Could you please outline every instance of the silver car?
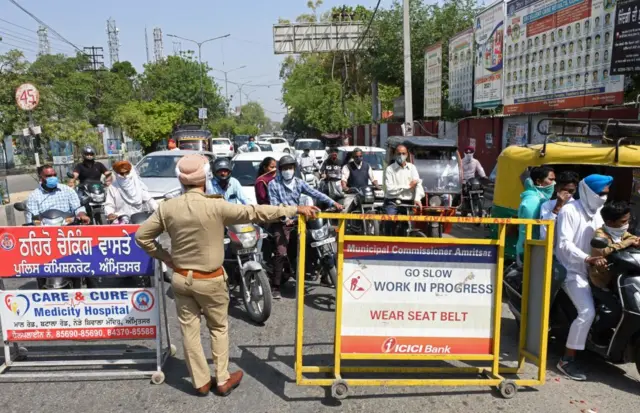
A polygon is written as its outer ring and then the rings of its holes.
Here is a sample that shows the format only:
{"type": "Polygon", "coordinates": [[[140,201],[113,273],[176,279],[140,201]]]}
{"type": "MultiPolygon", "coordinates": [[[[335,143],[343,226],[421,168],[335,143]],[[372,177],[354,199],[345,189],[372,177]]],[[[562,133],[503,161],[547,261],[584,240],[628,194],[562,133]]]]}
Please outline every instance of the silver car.
{"type": "Polygon", "coordinates": [[[213,169],[213,163],[216,157],[212,152],[204,151],[180,150],[168,150],[153,152],[145,156],[136,166],[136,170],[142,181],[148,188],[151,196],[156,200],[164,198],[166,194],[175,192],[176,196],[181,190],[181,186],[176,175],[175,169],[179,159],[186,155],[193,154],[201,154],[209,158],[213,169]]]}

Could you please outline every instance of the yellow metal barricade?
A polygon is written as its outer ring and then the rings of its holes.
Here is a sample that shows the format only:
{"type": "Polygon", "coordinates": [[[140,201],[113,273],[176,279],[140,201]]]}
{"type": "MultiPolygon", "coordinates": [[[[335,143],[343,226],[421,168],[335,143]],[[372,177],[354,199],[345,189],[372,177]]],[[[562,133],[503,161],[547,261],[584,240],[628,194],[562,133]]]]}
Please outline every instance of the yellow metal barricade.
{"type": "MultiPolygon", "coordinates": [[[[518,386],[536,386],[545,383],[550,295],[551,289],[554,221],[514,219],[336,214],[321,213],[318,217],[338,221],[336,302],[333,365],[321,366],[303,365],[304,313],[306,242],[306,219],[299,220],[299,242],[295,362],[296,381],[297,385],[331,386],[333,398],[344,399],[352,386],[496,386],[505,399],[516,395],[518,386]],[[399,264],[390,257],[394,254],[403,255],[406,250],[409,257],[433,254],[435,260],[437,254],[460,254],[478,270],[471,270],[464,280],[454,285],[457,294],[483,290],[485,305],[473,314],[465,311],[462,321],[456,311],[440,312],[440,321],[460,322],[481,312],[488,313],[489,320],[477,319],[472,327],[478,324],[485,325],[483,337],[474,336],[474,330],[455,337],[439,336],[426,336],[412,337],[413,344],[399,344],[411,341],[401,334],[386,332],[384,326],[377,329],[367,326],[348,326],[350,330],[368,331],[368,337],[359,336],[358,341],[343,333],[345,292],[353,298],[366,294],[374,285],[367,278],[387,278],[399,264]],[[517,367],[500,366],[500,332],[501,328],[505,239],[508,225],[527,225],[523,271],[520,332],[518,348],[517,367]],[[432,222],[463,224],[489,224],[498,226],[498,239],[397,237],[345,235],[346,220],[361,220],[432,222]],[[458,367],[342,366],[344,360],[399,361],[462,361],[487,362],[485,367],[458,367]],[[397,379],[343,378],[344,373],[374,374],[387,373],[412,375],[427,374],[464,373],[476,378],[397,379]],[[503,375],[523,373],[526,360],[537,367],[537,373],[533,379],[506,379],[503,375]],[[391,262],[388,271],[373,272],[376,266],[369,263],[362,265],[359,260],[367,260],[371,257],[391,262]],[[533,229],[545,225],[548,236],[545,240],[532,240],[533,229]],[[491,288],[472,283],[474,279],[487,278],[487,270],[492,279],[491,288]],[[352,257],[357,249],[361,256],[347,260],[350,273],[345,273],[345,254],[352,257]],[[304,374],[330,373],[331,378],[309,378],[304,374]],[[360,265],[363,270],[353,270],[354,265],[360,265]],[[361,279],[368,284],[358,288],[361,279]]],[[[416,268],[404,272],[408,278],[438,274],[438,269],[416,268]]],[[[395,282],[396,287],[412,292],[427,289],[426,285],[395,282]]],[[[450,277],[455,269],[470,271],[454,261],[431,262],[450,264],[452,269],[440,272],[450,277]]],[[[437,292],[431,298],[434,302],[439,300],[437,292]]],[[[430,284],[432,290],[442,286],[430,284]]],[[[367,305],[358,303],[356,310],[367,305]]],[[[426,312],[434,317],[437,311],[426,312]]],[[[351,317],[354,311],[349,311],[347,317],[351,317]]],[[[409,318],[419,315],[409,313],[409,318]]]]}

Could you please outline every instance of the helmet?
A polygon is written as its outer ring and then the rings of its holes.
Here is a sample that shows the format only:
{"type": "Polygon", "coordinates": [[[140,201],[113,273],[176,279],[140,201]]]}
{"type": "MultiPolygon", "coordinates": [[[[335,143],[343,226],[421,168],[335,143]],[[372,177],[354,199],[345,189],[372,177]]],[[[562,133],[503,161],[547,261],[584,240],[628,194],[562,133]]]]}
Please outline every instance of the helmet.
{"type": "Polygon", "coordinates": [[[88,156],[95,157],[95,152],[94,148],[90,145],[87,145],[83,148],[82,155],[85,160],[88,156]]]}
{"type": "Polygon", "coordinates": [[[218,158],[214,163],[213,168],[213,172],[214,174],[221,170],[231,170],[231,166],[229,161],[227,159],[223,158],[218,158]]]}
{"type": "Polygon", "coordinates": [[[278,165],[278,168],[281,169],[285,166],[292,165],[296,166],[296,160],[290,155],[285,155],[280,158],[278,165]]]}

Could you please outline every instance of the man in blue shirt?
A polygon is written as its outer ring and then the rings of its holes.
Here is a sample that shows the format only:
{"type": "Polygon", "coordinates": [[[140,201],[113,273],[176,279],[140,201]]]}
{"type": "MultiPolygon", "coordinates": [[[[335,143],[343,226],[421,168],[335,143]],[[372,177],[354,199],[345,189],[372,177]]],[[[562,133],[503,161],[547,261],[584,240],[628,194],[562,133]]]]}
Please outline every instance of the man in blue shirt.
{"type": "Polygon", "coordinates": [[[213,194],[222,195],[227,202],[244,205],[248,205],[249,203],[242,191],[242,187],[238,180],[232,177],[231,176],[231,167],[229,161],[223,158],[219,158],[214,163],[214,169],[213,171],[214,177],[212,181],[212,186],[213,194]]]}
{"type": "MultiPolygon", "coordinates": [[[[312,188],[303,180],[295,177],[296,160],[291,155],[284,155],[278,163],[279,175],[269,183],[268,190],[271,205],[299,206],[302,193],[316,200],[332,206],[339,210],[343,209],[342,205],[334,201],[326,195],[312,188]]],[[[294,225],[294,221],[287,217],[284,222],[275,223],[272,228],[275,236],[276,250],[272,283],[272,298],[281,300],[280,286],[285,262],[289,256],[289,263],[294,263],[297,249],[297,237],[291,235],[294,225]]],[[[322,283],[331,284],[327,279],[322,279],[322,283]]]]}
{"type": "Polygon", "coordinates": [[[34,216],[39,215],[48,210],[55,209],[64,212],[75,214],[83,223],[87,224],[91,221],[83,206],[81,207],[80,200],[76,192],[67,186],[59,184],[56,171],[51,165],[44,165],[40,170],[40,186],[35,189],[30,195],[26,203],[27,209],[26,219],[27,223],[31,223],[34,216]]]}

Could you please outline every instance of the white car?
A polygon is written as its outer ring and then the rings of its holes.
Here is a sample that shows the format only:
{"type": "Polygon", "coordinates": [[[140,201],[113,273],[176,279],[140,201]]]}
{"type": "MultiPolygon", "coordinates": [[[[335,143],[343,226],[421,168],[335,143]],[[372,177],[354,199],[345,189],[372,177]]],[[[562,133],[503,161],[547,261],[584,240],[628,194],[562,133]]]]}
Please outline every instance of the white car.
{"type": "Polygon", "coordinates": [[[354,149],[358,148],[363,151],[363,160],[371,166],[375,178],[380,186],[384,185],[383,179],[385,167],[387,166],[385,161],[386,151],[383,149],[375,147],[361,146],[343,146],[338,148],[338,157],[344,165],[349,160],[354,149]]]}
{"type": "Polygon", "coordinates": [[[311,156],[315,157],[320,165],[328,155],[325,148],[324,144],[320,140],[316,139],[297,139],[294,144],[296,158],[303,154],[304,149],[310,149],[311,156]]]}
{"type": "Polygon", "coordinates": [[[212,140],[211,151],[218,157],[222,157],[231,159],[235,154],[234,146],[230,139],[226,138],[214,138],[212,140]]]}
{"type": "Polygon", "coordinates": [[[166,194],[179,195],[182,189],[181,185],[177,178],[175,170],[177,163],[182,157],[186,155],[199,153],[208,157],[212,166],[216,156],[214,153],[206,151],[178,150],[165,151],[153,152],[142,158],[135,168],[143,183],[148,187],[150,195],[157,200],[164,199],[166,194]]]}
{"type": "MultiPolygon", "coordinates": [[[[278,152],[249,152],[247,153],[241,153],[235,156],[232,160],[232,169],[231,176],[238,179],[242,187],[243,194],[250,204],[257,204],[255,192],[255,182],[257,178],[258,169],[261,162],[268,157],[272,157],[278,161],[286,153],[278,152]]],[[[295,177],[302,178],[300,174],[299,168],[297,168],[295,177]]],[[[302,195],[302,201],[306,202],[306,195],[302,195]]],[[[305,205],[301,201],[301,205],[305,205]]]]}
{"type": "Polygon", "coordinates": [[[262,141],[268,142],[272,144],[274,152],[292,153],[292,150],[288,142],[285,138],[279,137],[267,137],[259,139],[262,141]]]}

